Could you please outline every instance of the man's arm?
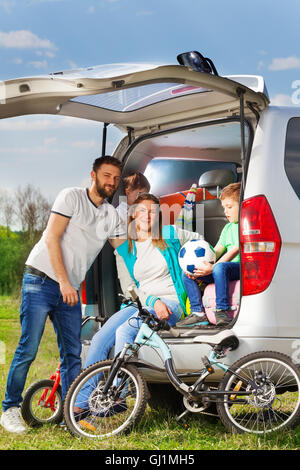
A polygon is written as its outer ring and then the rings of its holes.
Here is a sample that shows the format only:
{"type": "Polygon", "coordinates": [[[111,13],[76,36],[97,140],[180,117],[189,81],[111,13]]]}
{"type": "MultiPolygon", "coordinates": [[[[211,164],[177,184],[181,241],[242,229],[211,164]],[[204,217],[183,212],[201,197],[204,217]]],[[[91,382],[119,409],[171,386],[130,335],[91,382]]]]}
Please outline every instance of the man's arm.
{"type": "Polygon", "coordinates": [[[113,248],[115,249],[119,246],[126,241],[125,234],[123,238],[109,238],[109,241],[113,248]]]}
{"type": "Polygon", "coordinates": [[[60,242],[60,240],[69,222],[69,218],[55,213],[51,213],[46,230],[46,243],[48,250],[50,262],[58,280],[63,298],[63,301],[71,306],[73,306],[78,303],[78,295],[76,289],[71,284],[68,277],[63,260],[60,242]]]}

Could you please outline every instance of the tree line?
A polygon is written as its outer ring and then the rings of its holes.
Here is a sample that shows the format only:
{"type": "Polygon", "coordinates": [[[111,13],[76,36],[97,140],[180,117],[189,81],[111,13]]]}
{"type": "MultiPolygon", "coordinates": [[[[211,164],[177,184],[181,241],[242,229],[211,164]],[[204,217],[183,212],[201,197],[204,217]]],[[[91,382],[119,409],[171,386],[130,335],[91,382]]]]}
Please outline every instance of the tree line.
{"type": "Polygon", "coordinates": [[[20,287],[25,263],[29,253],[34,245],[38,240],[46,226],[50,214],[51,204],[39,189],[30,184],[23,187],[18,187],[12,194],[6,190],[0,190],[0,295],[11,294],[18,291],[20,287]]]}

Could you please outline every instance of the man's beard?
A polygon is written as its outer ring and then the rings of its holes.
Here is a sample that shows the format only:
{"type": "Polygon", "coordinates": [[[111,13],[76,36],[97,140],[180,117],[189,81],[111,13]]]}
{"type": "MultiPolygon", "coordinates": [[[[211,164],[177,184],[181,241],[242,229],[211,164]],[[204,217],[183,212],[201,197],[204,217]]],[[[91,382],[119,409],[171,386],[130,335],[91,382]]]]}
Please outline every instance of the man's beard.
{"type": "Polygon", "coordinates": [[[99,182],[100,181],[96,180],[96,189],[99,196],[104,199],[107,198],[112,197],[115,193],[117,188],[106,185],[102,186],[99,182]]]}

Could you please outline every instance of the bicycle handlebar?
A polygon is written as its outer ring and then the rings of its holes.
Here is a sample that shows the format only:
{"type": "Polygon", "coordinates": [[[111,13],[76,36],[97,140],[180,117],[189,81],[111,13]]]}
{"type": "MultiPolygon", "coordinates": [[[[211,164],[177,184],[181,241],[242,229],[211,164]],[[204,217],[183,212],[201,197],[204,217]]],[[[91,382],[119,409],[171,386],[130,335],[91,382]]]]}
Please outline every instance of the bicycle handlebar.
{"type": "Polygon", "coordinates": [[[83,319],[81,323],[81,327],[82,327],[88,322],[92,320],[96,321],[97,322],[101,322],[105,320],[106,319],[100,316],[85,316],[87,317],[83,317],[83,319]]]}
{"type": "Polygon", "coordinates": [[[135,301],[139,298],[138,297],[134,289],[134,286],[130,285],[132,286],[129,286],[128,291],[133,301],[135,301]]]}
{"type": "Polygon", "coordinates": [[[160,330],[165,330],[170,331],[170,332],[174,337],[178,337],[180,333],[172,328],[168,323],[166,320],[161,320],[157,318],[145,309],[144,310],[142,306],[140,300],[135,291],[134,286],[129,286],[128,291],[133,301],[133,302],[137,303],[138,308],[140,316],[145,318],[145,317],[150,319],[155,322],[157,326],[157,330],[162,329],[160,330]]]}

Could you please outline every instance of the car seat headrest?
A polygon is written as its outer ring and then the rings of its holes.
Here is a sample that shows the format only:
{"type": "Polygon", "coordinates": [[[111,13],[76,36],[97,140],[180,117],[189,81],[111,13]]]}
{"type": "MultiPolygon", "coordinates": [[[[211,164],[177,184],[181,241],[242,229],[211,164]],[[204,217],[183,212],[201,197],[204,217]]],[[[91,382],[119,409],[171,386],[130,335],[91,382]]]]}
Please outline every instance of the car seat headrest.
{"type": "Polygon", "coordinates": [[[234,182],[234,175],[231,170],[223,169],[217,169],[215,170],[207,171],[200,176],[198,186],[201,188],[209,189],[209,191],[211,194],[219,196],[218,189],[221,189],[230,184],[234,182]]]}

